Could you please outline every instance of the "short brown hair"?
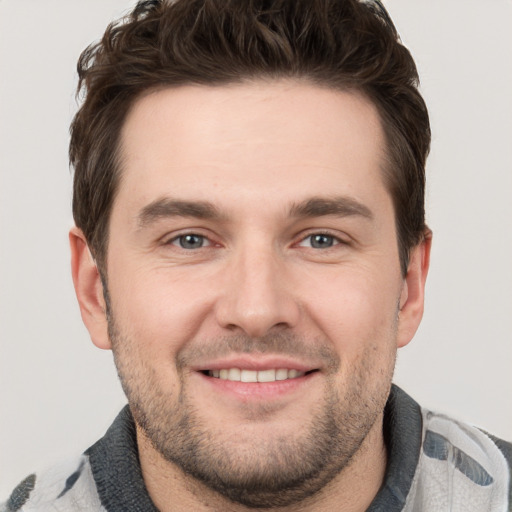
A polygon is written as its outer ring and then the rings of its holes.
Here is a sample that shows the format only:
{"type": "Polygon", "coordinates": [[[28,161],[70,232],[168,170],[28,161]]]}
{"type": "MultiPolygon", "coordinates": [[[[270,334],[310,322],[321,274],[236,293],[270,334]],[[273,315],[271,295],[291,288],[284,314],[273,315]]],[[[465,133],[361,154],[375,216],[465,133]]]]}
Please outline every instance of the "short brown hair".
{"type": "Polygon", "coordinates": [[[219,85],[260,78],[295,78],[335,89],[360,91],[375,104],[380,114],[386,138],[388,159],[384,178],[394,204],[401,269],[406,274],[410,249],[422,239],[426,231],[424,211],[425,164],[430,144],[430,129],[427,109],[418,89],[418,74],[410,53],[400,42],[397,32],[382,5],[376,0],[149,0],[140,2],[126,18],[109,25],[101,41],[88,47],[81,55],[78,64],[79,81],[78,92],[84,91],[85,98],[71,125],[70,162],[74,168],[73,213],[76,224],[82,230],[101,269],[106,263],[109,218],[119,181],[119,141],[122,125],[130,108],[141,94],[149,89],[187,84],[219,85]]]}

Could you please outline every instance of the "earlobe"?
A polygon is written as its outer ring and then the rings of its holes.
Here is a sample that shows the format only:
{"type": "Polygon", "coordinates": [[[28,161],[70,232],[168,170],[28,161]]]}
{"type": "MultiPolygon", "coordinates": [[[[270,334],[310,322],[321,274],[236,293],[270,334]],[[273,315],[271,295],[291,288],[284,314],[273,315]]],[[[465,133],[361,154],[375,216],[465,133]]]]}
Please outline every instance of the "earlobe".
{"type": "Polygon", "coordinates": [[[106,306],[103,293],[103,286],[98,269],[87,244],[84,234],[80,229],[75,227],[70,230],[69,236],[71,255],[72,276],[76,295],[78,300],[82,319],[89,333],[94,344],[101,349],[110,349],[111,345],[108,333],[108,325],[106,311],[106,306]]]}
{"type": "Polygon", "coordinates": [[[417,330],[422,319],[424,307],[424,296],[425,284],[428,272],[430,260],[430,254],[432,239],[432,233],[429,229],[420,243],[411,250],[410,254],[408,270],[407,274],[404,279],[403,286],[400,298],[398,329],[398,338],[397,343],[398,347],[402,347],[406,345],[410,342],[417,330]]]}

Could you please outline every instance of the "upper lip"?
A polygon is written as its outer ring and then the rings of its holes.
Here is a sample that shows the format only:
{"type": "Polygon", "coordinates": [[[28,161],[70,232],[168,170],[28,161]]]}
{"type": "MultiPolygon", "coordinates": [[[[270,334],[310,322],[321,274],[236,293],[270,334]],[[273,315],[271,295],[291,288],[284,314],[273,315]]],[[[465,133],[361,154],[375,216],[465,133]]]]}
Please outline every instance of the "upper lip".
{"type": "Polygon", "coordinates": [[[306,372],[319,369],[319,365],[304,362],[291,357],[275,356],[257,356],[241,355],[239,356],[229,357],[206,362],[193,366],[191,370],[198,371],[217,370],[235,368],[258,371],[273,369],[294,369],[302,372],[306,372]]]}

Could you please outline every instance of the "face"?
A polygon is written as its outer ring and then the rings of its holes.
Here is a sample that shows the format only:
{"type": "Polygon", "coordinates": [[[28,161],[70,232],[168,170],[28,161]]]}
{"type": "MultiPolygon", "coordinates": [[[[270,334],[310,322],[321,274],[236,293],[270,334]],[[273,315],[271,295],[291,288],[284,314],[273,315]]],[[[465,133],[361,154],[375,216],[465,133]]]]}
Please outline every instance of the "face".
{"type": "Polygon", "coordinates": [[[108,330],[118,370],[141,436],[147,438],[159,456],[233,501],[253,506],[287,505],[315,493],[343,471],[371,433],[381,429],[382,413],[389,391],[397,347],[411,338],[401,325],[401,309],[407,301],[407,282],[401,277],[392,201],[383,183],[384,137],[376,109],[360,95],[291,82],[257,83],[215,87],[193,86],[157,91],[140,99],[129,114],[122,133],[122,178],[110,218],[107,272],[110,317],[108,330]]]}

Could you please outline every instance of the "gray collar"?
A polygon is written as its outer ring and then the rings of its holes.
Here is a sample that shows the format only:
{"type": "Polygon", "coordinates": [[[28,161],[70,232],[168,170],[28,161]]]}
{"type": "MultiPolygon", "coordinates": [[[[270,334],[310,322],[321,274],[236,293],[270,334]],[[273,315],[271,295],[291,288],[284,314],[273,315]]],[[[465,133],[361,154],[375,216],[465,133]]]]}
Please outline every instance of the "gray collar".
{"type": "MultiPolygon", "coordinates": [[[[85,452],[89,459],[101,502],[108,512],[124,512],[128,511],[147,512],[159,512],[148,495],[142,476],[139,461],[134,420],[127,405],[122,410],[104,436],[85,452]]],[[[416,469],[421,447],[422,418],[419,405],[402,390],[393,384],[385,410],[384,429],[384,436],[388,454],[388,458],[385,481],[367,512],[397,512],[403,509],[416,469]]]]}

